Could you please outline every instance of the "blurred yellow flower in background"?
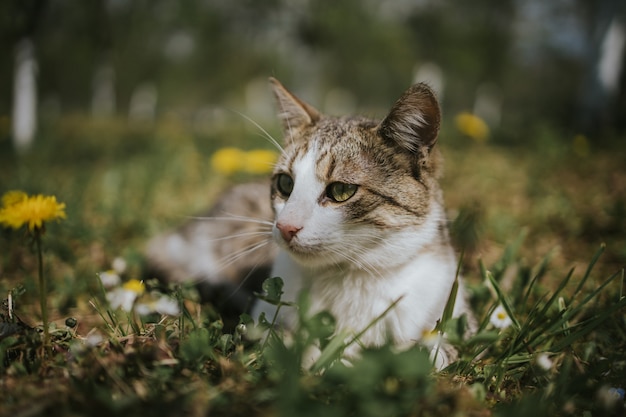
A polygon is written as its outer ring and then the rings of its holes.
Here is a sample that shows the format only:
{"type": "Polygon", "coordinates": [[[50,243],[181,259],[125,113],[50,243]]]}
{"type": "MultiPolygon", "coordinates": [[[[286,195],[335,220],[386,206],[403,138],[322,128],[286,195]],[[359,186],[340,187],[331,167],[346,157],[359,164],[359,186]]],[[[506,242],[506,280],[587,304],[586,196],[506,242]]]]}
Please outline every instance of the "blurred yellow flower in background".
{"type": "Polygon", "coordinates": [[[24,225],[28,225],[29,230],[41,229],[45,221],[64,219],[66,218],[64,203],[58,203],[55,196],[48,196],[40,195],[30,196],[20,191],[9,191],[3,195],[2,200],[3,206],[0,210],[0,224],[11,228],[18,229],[24,225]]]}
{"type": "Polygon", "coordinates": [[[240,170],[242,166],[244,158],[244,152],[239,149],[230,147],[226,148],[223,148],[215,152],[211,157],[210,161],[212,169],[217,172],[226,175],[232,174],[240,170]]]}
{"type": "Polygon", "coordinates": [[[247,172],[253,174],[263,174],[272,172],[275,163],[277,159],[277,153],[270,150],[258,149],[260,150],[252,150],[246,153],[245,154],[245,159],[243,169],[247,172]]]}
{"type": "Polygon", "coordinates": [[[272,172],[274,164],[277,158],[277,153],[273,151],[261,149],[253,150],[247,152],[236,148],[228,147],[216,151],[211,157],[210,162],[211,166],[214,171],[224,175],[231,175],[238,172],[244,172],[252,174],[264,174],[272,172]]]}
{"type": "Polygon", "coordinates": [[[484,143],[489,138],[490,130],[488,126],[484,120],[477,116],[467,112],[460,112],[455,118],[455,125],[460,132],[479,143],[484,143]]]}

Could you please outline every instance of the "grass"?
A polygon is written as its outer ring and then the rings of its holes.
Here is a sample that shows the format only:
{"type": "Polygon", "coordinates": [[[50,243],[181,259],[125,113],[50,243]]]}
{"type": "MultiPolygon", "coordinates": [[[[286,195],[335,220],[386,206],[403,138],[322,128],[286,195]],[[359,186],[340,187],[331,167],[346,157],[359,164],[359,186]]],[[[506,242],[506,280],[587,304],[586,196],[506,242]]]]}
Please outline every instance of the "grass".
{"type": "MultiPolygon", "coordinates": [[[[214,130],[195,130],[170,117],[155,126],[129,125],[118,120],[93,121],[76,115],[42,129],[37,148],[25,156],[12,156],[8,139],[0,140],[0,192],[14,189],[55,195],[67,204],[67,221],[49,224],[42,239],[53,352],[43,350],[37,284],[38,256],[23,230],[0,232],[0,292],[12,296],[15,316],[9,317],[6,303],[0,313],[0,399],[2,415],[225,415],[310,416],[587,415],[623,415],[624,404],[610,388],[626,388],[626,304],[623,269],[626,264],[626,177],[624,149],[577,154],[566,137],[539,137],[526,150],[466,143],[451,130],[441,137],[447,172],[443,184],[455,240],[464,253],[461,265],[480,324],[477,335],[464,338],[465,321],[446,318],[439,326],[460,352],[459,359],[443,372],[433,372],[428,351],[418,347],[401,352],[390,346],[365,350],[362,359],[348,367],[338,359],[347,342],[341,335],[333,337],[334,319],[327,314],[307,315],[305,297],[300,305],[301,326],[290,338],[269,329],[270,316],[256,323],[246,316],[232,333],[225,333],[218,315],[210,305],[201,305],[193,288],[146,282],[148,292],[166,293],[176,300],[183,314],[174,317],[152,314],[141,316],[111,309],[97,274],[110,268],[114,258],[123,257],[128,264],[124,279],[141,277],[141,245],[152,235],[205,208],[230,182],[248,180],[247,174],[228,179],[212,172],[207,161],[213,150],[226,145],[248,149],[266,145],[247,121],[236,118],[214,130]],[[323,354],[310,371],[302,370],[302,353],[318,342],[323,354]],[[511,319],[511,325],[500,330],[489,319],[500,305],[511,319]]],[[[269,299],[280,304],[280,280],[272,280],[265,287],[269,299]]]]}

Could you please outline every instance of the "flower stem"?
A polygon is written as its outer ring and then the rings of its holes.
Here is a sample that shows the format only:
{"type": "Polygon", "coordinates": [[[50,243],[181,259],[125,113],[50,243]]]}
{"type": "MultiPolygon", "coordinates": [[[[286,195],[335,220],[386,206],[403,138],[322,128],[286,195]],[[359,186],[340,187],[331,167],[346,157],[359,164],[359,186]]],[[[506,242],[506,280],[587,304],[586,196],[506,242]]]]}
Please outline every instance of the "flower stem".
{"type": "Polygon", "coordinates": [[[43,323],[44,339],[44,347],[49,355],[51,352],[50,339],[48,321],[47,298],[47,286],[43,271],[43,261],[41,243],[41,231],[37,228],[34,233],[37,250],[38,262],[39,286],[39,291],[40,305],[43,323]]]}

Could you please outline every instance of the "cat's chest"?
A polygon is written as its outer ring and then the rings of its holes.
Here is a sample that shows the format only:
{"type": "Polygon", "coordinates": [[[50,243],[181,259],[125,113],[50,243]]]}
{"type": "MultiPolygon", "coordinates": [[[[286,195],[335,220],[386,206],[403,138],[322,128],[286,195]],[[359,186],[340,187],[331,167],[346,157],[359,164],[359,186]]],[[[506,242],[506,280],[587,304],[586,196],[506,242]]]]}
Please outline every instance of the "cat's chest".
{"type": "Polygon", "coordinates": [[[304,271],[304,283],[309,289],[313,312],[327,310],[336,318],[338,330],[344,330],[356,334],[369,327],[368,331],[362,336],[361,341],[366,344],[381,345],[391,336],[397,343],[413,342],[420,339],[424,331],[431,330],[442,313],[454,279],[454,261],[445,257],[425,255],[393,270],[386,271],[376,276],[363,271],[327,271],[323,273],[316,271],[304,271]]]}

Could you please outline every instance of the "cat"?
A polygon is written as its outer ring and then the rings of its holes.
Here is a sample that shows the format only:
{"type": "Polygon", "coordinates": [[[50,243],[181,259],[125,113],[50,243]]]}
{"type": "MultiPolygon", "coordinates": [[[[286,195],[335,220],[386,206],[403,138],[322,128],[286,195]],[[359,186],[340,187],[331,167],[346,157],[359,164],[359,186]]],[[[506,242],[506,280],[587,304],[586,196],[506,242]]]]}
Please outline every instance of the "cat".
{"type": "MultiPolygon", "coordinates": [[[[207,216],[195,219],[176,231],[156,238],[149,243],[147,254],[151,264],[174,280],[195,279],[209,284],[212,294],[230,299],[241,284],[258,290],[260,280],[252,276],[255,270],[265,277],[278,276],[285,281],[283,300],[294,301],[301,290],[306,289],[310,298],[311,312],[328,311],[336,318],[337,331],[355,334],[365,329],[388,309],[387,313],[364,333],[346,352],[348,358],[358,354],[359,346],[379,346],[390,340],[398,346],[412,345],[431,332],[441,318],[455,280],[459,282],[453,317],[465,314],[473,322],[462,279],[456,276],[457,262],[449,237],[442,193],[438,182],[442,169],[441,157],[436,146],[441,118],[439,105],[434,93],[423,83],[414,84],[395,103],[382,121],[356,116],[333,117],[323,114],[291,93],[275,78],[269,80],[277,101],[284,134],[281,152],[269,183],[239,185],[226,193],[207,216]]],[[[274,316],[275,307],[259,299],[252,308],[253,315],[274,316]]],[[[281,309],[281,321],[288,327],[296,325],[288,309],[281,309]]],[[[442,352],[438,367],[447,365],[454,353],[442,352]]]]}

